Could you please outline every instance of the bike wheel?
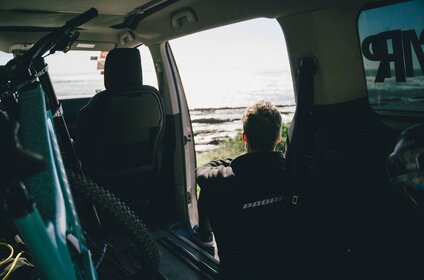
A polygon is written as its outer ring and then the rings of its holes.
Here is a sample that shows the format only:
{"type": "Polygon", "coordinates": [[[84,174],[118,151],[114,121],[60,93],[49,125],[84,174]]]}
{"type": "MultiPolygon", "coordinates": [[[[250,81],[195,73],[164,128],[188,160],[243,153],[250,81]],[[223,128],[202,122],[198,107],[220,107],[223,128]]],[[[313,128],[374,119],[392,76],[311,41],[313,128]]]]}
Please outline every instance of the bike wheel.
{"type": "Polygon", "coordinates": [[[69,181],[72,189],[83,228],[87,236],[87,242],[92,253],[95,261],[99,276],[105,279],[155,279],[158,272],[159,264],[159,252],[151,234],[139,217],[122,201],[104,188],[91,180],[86,178],[80,172],[71,170],[67,172],[69,181]],[[93,226],[93,220],[88,218],[88,213],[94,209],[97,221],[101,218],[101,226],[93,226]],[[109,250],[106,259],[104,258],[107,250],[109,250]]]}

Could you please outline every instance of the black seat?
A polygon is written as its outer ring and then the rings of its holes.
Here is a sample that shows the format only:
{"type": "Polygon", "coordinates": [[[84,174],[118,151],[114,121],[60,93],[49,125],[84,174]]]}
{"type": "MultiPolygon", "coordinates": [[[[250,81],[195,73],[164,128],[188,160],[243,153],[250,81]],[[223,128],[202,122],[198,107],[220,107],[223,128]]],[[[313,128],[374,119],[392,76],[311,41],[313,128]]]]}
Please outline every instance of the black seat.
{"type": "Polygon", "coordinates": [[[77,120],[78,130],[77,149],[81,159],[83,168],[87,176],[107,186],[114,187],[125,184],[138,185],[151,180],[143,180],[158,170],[158,164],[160,157],[159,144],[164,125],[164,115],[162,102],[158,90],[153,87],[142,84],[141,62],[139,50],[119,48],[111,50],[106,59],[105,65],[104,82],[106,90],[95,95],[86,106],[81,109],[77,120]]]}
{"type": "Polygon", "coordinates": [[[318,279],[422,279],[423,271],[421,263],[417,260],[423,259],[422,227],[403,205],[388,183],[385,166],[387,156],[393,147],[396,133],[379,120],[379,116],[368,106],[368,99],[364,97],[353,101],[328,105],[315,105],[313,110],[314,120],[314,129],[311,140],[313,152],[304,168],[296,175],[300,177],[308,175],[310,179],[304,187],[303,205],[299,233],[300,243],[306,243],[299,252],[299,279],[314,277],[318,279]]]}

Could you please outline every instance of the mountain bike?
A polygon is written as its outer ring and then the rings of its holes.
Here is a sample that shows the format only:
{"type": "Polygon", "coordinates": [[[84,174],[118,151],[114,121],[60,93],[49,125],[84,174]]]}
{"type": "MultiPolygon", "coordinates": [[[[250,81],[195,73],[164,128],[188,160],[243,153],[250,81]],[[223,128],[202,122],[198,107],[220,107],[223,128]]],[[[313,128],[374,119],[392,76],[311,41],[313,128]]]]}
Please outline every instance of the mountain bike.
{"type": "Polygon", "coordinates": [[[0,69],[0,194],[7,218],[13,222],[18,234],[25,243],[36,266],[40,279],[99,279],[102,275],[109,279],[154,279],[158,271],[159,255],[154,241],[146,226],[125,204],[108,191],[84,176],[63,116],[62,108],[55,94],[44,58],[58,51],[67,52],[79,36],[78,27],[97,16],[97,10],[92,8],[67,22],[42,38],[23,54],[15,57],[0,69]],[[107,231],[113,227],[118,228],[131,240],[132,258],[122,251],[129,246],[123,246],[109,237],[96,235],[102,231],[107,231]],[[77,205],[83,205],[92,209],[99,227],[93,226],[91,219],[79,220],[77,205]],[[108,221],[109,228],[100,228],[101,223],[98,212],[108,221]],[[109,267],[102,270],[105,266],[106,259],[109,267]]]}

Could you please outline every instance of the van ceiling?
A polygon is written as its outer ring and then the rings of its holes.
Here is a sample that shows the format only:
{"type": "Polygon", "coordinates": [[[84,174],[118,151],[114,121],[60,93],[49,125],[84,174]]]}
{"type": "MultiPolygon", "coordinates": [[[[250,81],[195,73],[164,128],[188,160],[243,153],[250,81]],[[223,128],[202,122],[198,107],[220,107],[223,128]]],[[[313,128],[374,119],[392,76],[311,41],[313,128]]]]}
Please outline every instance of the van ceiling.
{"type": "Polygon", "coordinates": [[[239,21],[260,17],[276,18],[316,10],[342,6],[357,7],[373,2],[381,2],[374,0],[357,0],[353,1],[341,0],[231,0],[117,0],[48,0],[44,1],[34,0],[1,0],[0,5],[0,49],[7,52],[10,46],[17,43],[24,44],[32,43],[46,33],[45,28],[57,27],[78,14],[94,6],[99,12],[99,17],[82,26],[79,41],[96,43],[95,49],[109,49],[115,47],[130,47],[144,43],[148,45],[165,41],[177,37],[239,21]],[[179,29],[172,26],[171,19],[174,14],[189,9],[195,12],[197,19],[195,23],[183,25],[179,29]],[[160,10],[139,16],[135,30],[121,26],[128,18],[157,5],[164,5],[160,10]],[[123,45],[121,37],[129,32],[133,32],[133,40],[123,45]]]}

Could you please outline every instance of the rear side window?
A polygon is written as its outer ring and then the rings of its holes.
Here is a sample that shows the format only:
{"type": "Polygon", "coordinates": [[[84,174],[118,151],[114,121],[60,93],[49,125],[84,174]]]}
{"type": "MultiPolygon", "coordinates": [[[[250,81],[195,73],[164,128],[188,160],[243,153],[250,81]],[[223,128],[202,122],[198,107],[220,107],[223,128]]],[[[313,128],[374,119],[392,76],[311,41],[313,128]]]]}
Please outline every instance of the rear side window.
{"type": "Polygon", "coordinates": [[[386,6],[374,8],[362,11],[358,20],[358,29],[367,84],[369,101],[372,108],[377,110],[400,111],[415,113],[424,111],[424,54],[423,50],[424,42],[424,1],[409,1],[386,6]]]}
{"type": "MultiPolygon", "coordinates": [[[[108,51],[71,51],[66,54],[59,52],[45,58],[49,66],[49,71],[57,96],[61,98],[91,97],[101,91],[105,90],[104,83],[104,65],[108,51]]],[[[157,88],[158,85],[152,58],[149,49],[145,46],[139,46],[142,64],[143,85],[150,85],[157,88]]],[[[2,60],[3,55],[0,55],[0,63],[2,60]]]]}
{"type": "Polygon", "coordinates": [[[49,72],[56,94],[60,98],[90,97],[105,89],[104,86],[102,71],[103,71],[104,63],[107,52],[93,51],[71,51],[67,53],[57,52],[53,55],[46,56],[46,62],[49,66],[49,72]]]}

